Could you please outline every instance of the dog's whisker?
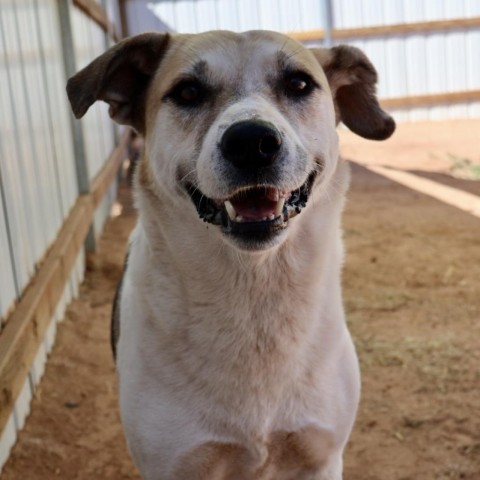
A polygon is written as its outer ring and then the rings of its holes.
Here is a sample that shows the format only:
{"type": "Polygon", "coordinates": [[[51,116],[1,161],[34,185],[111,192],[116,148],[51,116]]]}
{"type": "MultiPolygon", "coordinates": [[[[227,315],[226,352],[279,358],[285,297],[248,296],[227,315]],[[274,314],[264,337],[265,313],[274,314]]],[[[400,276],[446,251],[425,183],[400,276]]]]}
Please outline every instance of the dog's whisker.
{"type": "Polygon", "coordinates": [[[296,50],[286,57],[286,60],[288,60],[295,56],[304,50],[304,46],[300,47],[296,50]]]}
{"type": "Polygon", "coordinates": [[[179,183],[182,183],[187,177],[196,173],[196,168],[193,168],[190,172],[186,173],[183,177],[178,180],[179,183]]]}

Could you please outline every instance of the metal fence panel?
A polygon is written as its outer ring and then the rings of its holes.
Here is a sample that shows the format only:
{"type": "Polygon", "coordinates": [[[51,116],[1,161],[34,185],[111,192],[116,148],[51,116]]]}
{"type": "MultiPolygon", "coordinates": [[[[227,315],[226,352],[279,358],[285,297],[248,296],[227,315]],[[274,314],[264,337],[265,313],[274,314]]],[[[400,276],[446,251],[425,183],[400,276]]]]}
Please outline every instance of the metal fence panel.
{"type": "MultiPolygon", "coordinates": [[[[110,118],[108,114],[108,105],[102,102],[98,102],[91,106],[88,112],[82,120],[90,180],[97,174],[105,162],[114,145],[113,131],[110,118]]],[[[98,56],[105,51],[106,43],[105,35],[99,26],[89,20],[83,13],[72,7],[71,12],[73,34],[74,38],[75,52],[78,70],[86,66],[98,56]]]]}
{"type": "MultiPolygon", "coordinates": [[[[71,125],[71,113],[65,91],[66,79],[60,26],[59,5],[67,6],[67,0],[10,0],[0,0],[0,297],[0,338],[16,300],[21,299],[24,289],[31,279],[78,198],[78,184],[71,125]]],[[[16,432],[23,427],[36,386],[43,374],[47,356],[53,345],[56,332],[56,322],[64,318],[66,305],[78,294],[85,270],[85,251],[81,249],[48,328],[4,430],[0,434],[0,470],[16,438],[16,432]]],[[[102,168],[114,147],[114,131],[105,104],[93,108],[84,121],[91,179],[102,168]]],[[[68,2],[70,10],[82,28],[76,47],[81,61],[87,63],[104,51],[107,44],[105,35],[99,26],[68,2]]],[[[99,233],[108,214],[117,189],[114,184],[96,213],[94,222],[99,233]]]]}
{"type": "MultiPolygon", "coordinates": [[[[371,59],[379,73],[378,93],[381,99],[421,95],[427,95],[480,89],[480,29],[469,30],[424,32],[363,38],[355,37],[335,43],[348,43],[363,49],[371,59]]],[[[253,29],[263,29],[293,32],[325,29],[326,23],[324,16],[326,0],[301,0],[297,2],[286,0],[162,0],[154,3],[152,8],[159,17],[178,32],[196,32],[218,29],[241,31],[253,29]]],[[[480,16],[480,0],[356,0],[331,0],[333,11],[333,29],[356,28],[417,22],[435,21],[480,16]]],[[[480,116],[480,102],[418,107],[394,111],[397,120],[427,120],[480,116]]]]}

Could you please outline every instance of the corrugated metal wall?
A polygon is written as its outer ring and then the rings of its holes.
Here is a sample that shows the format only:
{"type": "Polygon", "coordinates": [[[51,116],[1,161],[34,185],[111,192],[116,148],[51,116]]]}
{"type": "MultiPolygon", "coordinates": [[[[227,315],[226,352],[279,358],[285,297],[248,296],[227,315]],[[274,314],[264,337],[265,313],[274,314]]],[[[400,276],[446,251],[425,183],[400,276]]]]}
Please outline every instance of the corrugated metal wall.
{"type": "MultiPolygon", "coordinates": [[[[363,39],[353,38],[345,41],[364,50],[375,65],[379,73],[379,94],[381,98],[392,98],[424,94],[455,92],[480,89],[480,28],[475,29],[405,34],[401,35],[363,39]]],[[[255,29],[267,29],[288,32],[322,29],[327,27],[326,16],[326,0],[301,0],[294,2],[287,0],[160,0],[152,3],[152,8],[158,16],[174,30],[182,33],[221,29],[240,31],[255,29]]],[[[480,0],[331,0],[333,22],[331,27],[335,29],[376,26],[436,20],[464,18],[480,16],[480,0]]],[[[480,102],[409,108],[392,112],[398,121],[458,118],[480,118],[480,102]]]]}
{"type": "MultiPolygon", "coordinates": [[[[374,63],[379,73],[379,94],[381,98],[463,91],[480,88],[480,28],[463,31],[436,32],[401,35],[392,37],[361,40],[353,39],[350,43],[364,50],[374,63]]],[[[365,27],[372,26],[474,17],[480,15],[480,0],[371,0],[359,2],[352,0],[333,1],[335,28],[365,27]]],[[[418,108],[394,112],[398,120],[431,120],[454,118],[480,118],[480,101],[447,106],[438,106],[418,108]]]]}
{"type": "MultiPolygon", "coordinates": [[[[90,180],[98,173],[112,149],[114,144],[114,132],[115,126],[108,115],[108,105],[103,102],[96,102],[90,108],[86,115],[81,120],[83,128],[87,160],[87,167],[90,180]]],[[[76,68],[79,70],[91,62],[111,45],[102,29],[79,10],[74,7],[71,11],[71,17],[75,51],[76,68]]],[[[94,232],[100,232],[108,215],[111,203],[116,198],[116,184],[113,184],[105,198],[95,214],[94,223],[94,232]]]]}
{"type": "MultiPolygon", "coordinates": [[[[69,107],[65,92],[66,81],[57,0],[0,0],[0,336],[3,323],[49,248],[78,196],[78,191],[69,107]]],[[[63,319],[66,306],[77,293],[83,277],[85,263],[82,249],[60,303],[5,430],[0,433],[0,469],[16,439],[16,432],[22,428],[37,384],[43,374],[46,358],[53,345],[57,322],[63,319]]],[[[90,180],[96,175],[114,148],[114,129],[104,106],[96,106],[82,119],[90,180]]],[[[70,3],[77,62],[79,68],[105,50],[106,38],[102,30],[70,3]]],[[[108,215],[115,190],[115,185],[96,213],[95,221],[97,233],[108,215]]]]}

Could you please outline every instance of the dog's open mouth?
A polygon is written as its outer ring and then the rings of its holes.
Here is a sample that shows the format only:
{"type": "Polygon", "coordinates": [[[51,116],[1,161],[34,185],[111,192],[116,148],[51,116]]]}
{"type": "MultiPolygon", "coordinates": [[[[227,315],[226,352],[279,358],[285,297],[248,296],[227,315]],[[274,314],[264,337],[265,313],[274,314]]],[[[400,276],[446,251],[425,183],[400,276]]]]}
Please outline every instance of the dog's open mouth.
{"type": "Polygon", "coordinates": [[[292,191],[283,191],[271,186],[255,186],[244,188],[225,200],[214,200],[207,197],[192,185],[187,185],[187,190],[201,218],[206,222],[222,226],[227,233],[237,234],[260,233],[267,233],[283,229],[287,226],[288,220],[299,214],[306,205],[316,176],[316,170],[309,175],[304,185],[292,191]]]}

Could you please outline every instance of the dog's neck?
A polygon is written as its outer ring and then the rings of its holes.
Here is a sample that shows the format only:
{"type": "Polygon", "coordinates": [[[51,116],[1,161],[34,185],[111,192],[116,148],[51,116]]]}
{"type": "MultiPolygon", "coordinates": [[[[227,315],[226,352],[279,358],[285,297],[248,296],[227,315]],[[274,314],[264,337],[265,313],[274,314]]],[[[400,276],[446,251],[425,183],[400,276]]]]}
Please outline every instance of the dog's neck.
{"type": "Polygon", "coordinates": [[[222,239],[216,226],[207,226],[192,215],[195,209],[176,208],[141,185],[137,192],[137,201],[141,203],[139,223],[131,240],[136,243],[129,261],[129,278],[141,293],[142,310],[148,325],[148,337],[142,339],[142,355],[148,356],[148,363],[160,356],[163,362],[173,363],[182,369],[177,378],[188,378],[188,388],[200,388],[208,393],[210,399],[218,396],[216,407],[220,404],[229,406],[225,415],[215,414],[224,421],[233,417],[231,411],[242,412],[247,408],[253,432],[264,419],[273,398],[278,398],[296,382],[307,381],[317,361],[307,361],[309,357],[327,355],[333,338],[343,338],[343,310],[341,302],[340,277],[342,251],[340,220],[344,194],[348,184],[348,168],[342,164],[329,184],[336,186],[334,190],[309,199],[310,205],[290,224],[287,238],[280,246],[258,253],[241,252],[222,239]],[[239,384],[245,391],[242,396],[237,395],[239,384]],[[246,399],[253,399],[250,406],[246,399]],[[213,382],[212,371],[216,372],[213,382]]]}
{"type": "Polygon", "coordinates": [[[192,207],[189,212],[184,209],[172,207],[170,200],[154,190],[144,171],[140,171],[137,186],[137,201],[142,203],[138,234],[149,252],[149,262],[143,267],[155,272],[168,271],[168,278],[176,283],[177,294],[189,308],[205,304],[206,297],[218,307],[238,313],[252,297],[256,303],[249,306],[249,310],[267,305],[272,302],[279,306],[293,297],[303,298],[311,296],[317,299],[322,284],[339,284],[342,252],[340,238],[340,217],[349,178],[348,166],[344,162],[340,162],[332,180],[327,183],[334,186],[329,192],[315,192],[307,208],[293,220],[286,240],[278,246],[259,252],[247,252],[238,250],[221,237],[218,227],[206,224],[192,216],[197,214],[192,207]]]}

